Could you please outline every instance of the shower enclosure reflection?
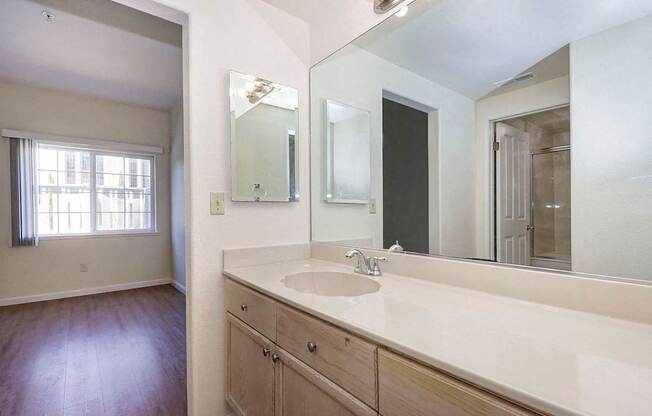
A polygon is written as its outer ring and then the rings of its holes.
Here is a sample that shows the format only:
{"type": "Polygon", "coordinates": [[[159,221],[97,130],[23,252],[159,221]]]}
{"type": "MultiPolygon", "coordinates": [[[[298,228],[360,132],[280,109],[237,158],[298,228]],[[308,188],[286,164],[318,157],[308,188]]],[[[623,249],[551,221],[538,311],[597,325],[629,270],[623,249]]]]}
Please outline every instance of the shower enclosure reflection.
{"type": "Polygon", "coordinates": [[[532,155],[532,216],[533,236],[532,257],[533,265],[564,268],[570,270],[571,258],[571,232],[570,169],[570,148],[559,148],[540,152],[532,155]]]}

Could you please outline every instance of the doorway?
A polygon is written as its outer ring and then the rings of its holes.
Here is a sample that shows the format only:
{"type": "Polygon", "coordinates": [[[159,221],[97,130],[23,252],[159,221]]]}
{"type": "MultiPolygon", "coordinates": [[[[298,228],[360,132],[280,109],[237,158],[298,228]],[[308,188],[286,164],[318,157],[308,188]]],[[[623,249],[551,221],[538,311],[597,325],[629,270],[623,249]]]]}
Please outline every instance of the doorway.
{"type": "Polygon", "coordinates": [[[429,212],[428,113],[383,97],[383,247],[388,248],[398,241],[406,251],[425,253],[429,253],[429,212]]]}
{"type": "MultiPolygon", "coordinates": [[[[7,60],[0,72],[0,101],[9,100],[12,111],[4,115],[2,127],[20,126],[21,130],[2,130],[0,155],[10,154],[3,148],[16,148],[15,160],[29,161],[23,172],[34,172],[31,186],[2,188],[0,195],[19,195],[26,203],[20,221],[31,232],[29,248],[23,241],[1,248],[1,274],[17,277],[0,290],[0,322],[14,324],[2,328],[0,340],[0,363],[5,375],[0,414],[89,414],[100,415],[161,413],[180,415],[187,414],[186,338],[185,229],[184,150],[187,128],[183,103],[187,57],[183,47],[186,16],[153,4],[148,8],[167,17],[162,18],[111,0],[46,1],[8,0],[2,3],[2,32],[22,35],[2,37],[7,60]],[[10,272],[17,265],[21,273],[10,272]]],[[[1,157],[0,167],[17,163],[1,157]]]]}
{"type": "Polygon", "coordinates": [[[570,270],[571,262],[571,229],[570,216],[571,208],[570,185],[570,106],[561,107],[509,118],[494,122],[495,228],[495,260],[502,263],[570,270]]]}

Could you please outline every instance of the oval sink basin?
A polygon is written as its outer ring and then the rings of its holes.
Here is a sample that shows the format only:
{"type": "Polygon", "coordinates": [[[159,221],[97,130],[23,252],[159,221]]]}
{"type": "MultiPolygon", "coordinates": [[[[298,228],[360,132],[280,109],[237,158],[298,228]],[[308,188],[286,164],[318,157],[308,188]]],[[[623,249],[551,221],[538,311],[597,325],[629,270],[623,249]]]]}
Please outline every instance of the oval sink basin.
{"type": "Polygon", "coordinates": [[[377,292],[380,288],[380,283],[367,277],[348,273],[332,272],[303,272],[295,274],[288,275],[282,280],[285,286],[303,293],[317,294],[323,296],[347,296],[352,297],[377,292]]]}

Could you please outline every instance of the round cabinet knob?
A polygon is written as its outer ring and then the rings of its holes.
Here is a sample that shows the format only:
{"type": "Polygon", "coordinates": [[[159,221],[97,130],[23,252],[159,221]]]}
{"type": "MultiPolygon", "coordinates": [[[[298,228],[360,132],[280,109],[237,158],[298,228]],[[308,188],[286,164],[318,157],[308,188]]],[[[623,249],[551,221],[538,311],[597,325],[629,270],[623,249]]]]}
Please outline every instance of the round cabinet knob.
{"type": "Polygon", "coordinates": [[[271,357],[273,362],[275,363],[279,361],[280,359],[280,355],[277,353],[273,353],[271,357]]]}
{"type": "Polygon", "coordinates": [[[240,307],[243,312],[245,312],[249,309],[248,308],[247,304],[242,303],[240,307]]]}
{"type": "Polygon", "coordinates": [[[314,353],[317,349],[317,344],[311,341],[310,340],[307,344],[307,348],[309,352],[314,353]]]}
{"type": "Polygon", "coordinates": [[[268,356],[270,355],[271,350],[269,348],[263,347],[262,350],[263,356],[267,357],[268,356]]]}

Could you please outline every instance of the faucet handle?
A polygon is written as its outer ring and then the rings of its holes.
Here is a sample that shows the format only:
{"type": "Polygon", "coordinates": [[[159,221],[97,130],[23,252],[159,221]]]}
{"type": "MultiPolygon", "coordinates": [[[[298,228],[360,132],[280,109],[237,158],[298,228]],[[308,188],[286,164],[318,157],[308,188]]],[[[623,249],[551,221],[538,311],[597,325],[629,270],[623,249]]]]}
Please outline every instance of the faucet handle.
{"type": "Polygon", "coordinates": [[[375,276],[381,276],[382,272],[379,266],[379,262],[384,262],[388,260],[386,257],[379,257],[371,256],[373,257],[369,257],[369,274],[375,276]]]}

